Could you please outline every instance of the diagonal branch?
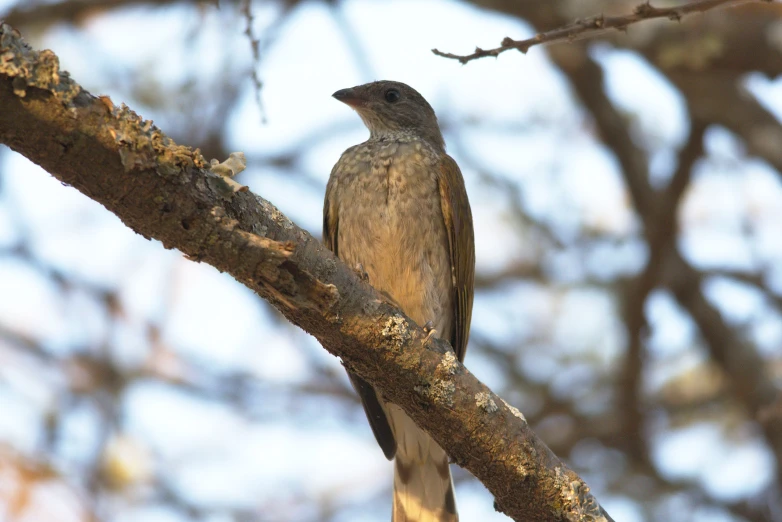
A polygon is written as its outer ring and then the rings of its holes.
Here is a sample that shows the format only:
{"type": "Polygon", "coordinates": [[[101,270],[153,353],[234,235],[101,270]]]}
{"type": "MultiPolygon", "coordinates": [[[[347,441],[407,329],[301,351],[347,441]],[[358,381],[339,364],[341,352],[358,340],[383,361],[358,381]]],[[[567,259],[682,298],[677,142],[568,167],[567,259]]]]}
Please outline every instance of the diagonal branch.
{"type": "Polygon", "coordinates": [[[57,57],[51,51],[33,52],[8,25],[1,25],[0,36],[0,141],[115,213],[130,229],[226,272],[275,306],[289,320],[315,336],[324,347],[402,408],[441,445],[447,448],[452,458],[479,478],[496,497],[496,507],[516,520],[557,521],[610,520],[581,478],[563,464],[531,431],[522,414],[499,398],[457,361],[446,341],[428,338],[420,328],[266,200],[249,192],[234,192],[222,177],[205,169],[206,162],[199,152],[176,144],[153,125],[125,107],[116,108],[107,97],[94,98],[60,70],[57,57]]]}
{"type": "Polygon", "coordinates": [[[476,59],[487,57],[498,57],[501,53],[514,49],[526,54],[529,49],[535,45],[566,42],[570,42],[596,36],[611,30],[626,31],[628,26],[643,21],[664,18],[677,21],[690,14],[698,12],[702,13],[720,7],[733,6],[749,2],[771,2],[771,0],[696,0],[691,3],[676,7],[658,8],[652,6],[648,1],[635,7],[632,13],[620,16],[609,16],[599,15],[579,20],[559,28],[537,34],[532,38],[521,40],[515,40],[509,37],[504,38],[499,47],[487,50],[476,47],[475,52],[467,55],[459,55],[432,49],[433,54],[446,58],[457,60],[463,64],[476,59]]]}

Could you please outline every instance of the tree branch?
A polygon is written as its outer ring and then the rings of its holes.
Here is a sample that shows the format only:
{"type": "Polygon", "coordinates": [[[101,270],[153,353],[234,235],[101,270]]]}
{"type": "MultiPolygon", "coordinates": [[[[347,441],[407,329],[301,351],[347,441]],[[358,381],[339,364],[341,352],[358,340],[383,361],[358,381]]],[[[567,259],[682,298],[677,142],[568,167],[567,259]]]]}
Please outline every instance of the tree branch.
{"type": "Polygon", "coordinates": [[[679,7],[659,8],[653,7],[648,1],[635,7],[631,14],[619,16],[610,16],[598,15],[579,20],[559,28],[537,34],[532,38],[521,40],[515,40],[509,37],[504,38],[499,47],[487,50],[476,47],[475,52],[467,55],[459,55],[443,52],[436,49],[431,49],[434,54],[445,58],[457,60],[463,64],[476,59],[487,57],[495,57],[504,52],[514,49],[526,54],[529,49],[535,45],[566,42],[570,42],[595,36],[611,30],[626,31],[627,27],[641,21],[664,18],[677,21],[690,14],[698,12],[702,13],[715,8],[736,5],[749,2],[771,2],[771,0],[697,0],[679,7]]]}
{"type": "Polygon", "coordinates": [[[143,236],[160,240],[166,248],[177,248],[191,259],[205,262],[226,272],[275,306],[286,318],[316,337],[324,347],[402,408],[444,448],[458,464],[471,471],[496,496],[496,507],[516,520],[556,521],[611,520],[598,504],[581,478],[568,468],[531,431],[522,414],[499,398],[457,361],[445,340],[427,340],[423,330],[387,301],[306,232],[296,226],[266,200],[249,192],[234,192],[222,177],[206,169],[207,163],[198,151],[176,144],[152,124],[125,107],[115,107],[107,97],[94,98],[60,70],[57,58],[51,51],[32,51],[12,28],[2,24],[0,34],[0,141],[115,213],[130,228],[143,236]]]}

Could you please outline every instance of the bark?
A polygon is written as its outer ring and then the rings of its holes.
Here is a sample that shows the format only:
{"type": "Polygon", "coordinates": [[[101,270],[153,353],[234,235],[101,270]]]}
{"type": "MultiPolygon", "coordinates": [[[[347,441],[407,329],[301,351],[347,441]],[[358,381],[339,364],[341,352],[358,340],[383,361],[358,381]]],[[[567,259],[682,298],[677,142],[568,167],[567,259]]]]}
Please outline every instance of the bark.
{"type": "Polygon", "coordinates": [[[200,152],[177,144],[125,106],[117,107],[107,98],[91,96],[59,69],[58,59],[51,51],[35,52],[23,43],[19,35],[7,25],[0,26],[0,141],[112,211],[130,228],[145,237],[159,239],[166,248],[177,248],[191,259],[207,263],[226,272],[275,306],[286,318],[317,338],[324,347],[401,407],[448,451],[455,462],[472,472],[496,496],[496,508],[518,521],[609,520],[582,479],[564,465],[531,431],[522,414],[499,398],[459,363],[447,343],[436,338],[426,342],[426,333],[305,232],[296,226],[266,200],[249,192],[236,192],[226,179],[210,170],[200,152]]]}

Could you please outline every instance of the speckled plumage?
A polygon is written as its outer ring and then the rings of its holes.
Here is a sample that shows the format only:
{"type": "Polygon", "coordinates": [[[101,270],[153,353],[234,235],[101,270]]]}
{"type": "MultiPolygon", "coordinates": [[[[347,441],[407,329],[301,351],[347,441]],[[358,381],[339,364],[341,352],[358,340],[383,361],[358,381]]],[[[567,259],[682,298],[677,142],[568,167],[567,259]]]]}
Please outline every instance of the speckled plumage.
{"type": "MultiPolygon", "coordinates": [[[[354,108],[370,130],[369,140],[346,150],[333,169],[327,188],[324,209],[324,242],[343,260],[351,266],[362,265],[374,287],[390,296],[419,326],[431,321],[438,335],[450,341],[460,359],[464,357],[471,313],[474,270],[474,248],[471,216],[462,177],[457,165],[446,153],[434,112],[426,101],[412,88],[396,82],[376,82],[335,93],[335,97],[354,108]],[[387,99],[389,90],[395,90],[399,96],[392,102],[387,99]]],[[[371,386],[355,375],[351,375],[379,444],[388,458],[395,458],[393,522],[453,522],[458,520],[453,493],[447,454],[398,407],[379,398],[371,386]]]]}
{"type": "Polygon", "coordinates": [[[351,266],[362,264],[373,287],[389,294],[411,318],[421,325],[431,320],[437,332],[449,332],[451,324],[450,309],[451,270],[446,232],[441,210],[438,183],[435,173],[438,156],[427,144],[408,136],[400,136],[396,141],[369,141],[348,149],[336,165],[330,191],[339,201],[339,226],[337,242],[340,246],[339,257],[351,266]]]}

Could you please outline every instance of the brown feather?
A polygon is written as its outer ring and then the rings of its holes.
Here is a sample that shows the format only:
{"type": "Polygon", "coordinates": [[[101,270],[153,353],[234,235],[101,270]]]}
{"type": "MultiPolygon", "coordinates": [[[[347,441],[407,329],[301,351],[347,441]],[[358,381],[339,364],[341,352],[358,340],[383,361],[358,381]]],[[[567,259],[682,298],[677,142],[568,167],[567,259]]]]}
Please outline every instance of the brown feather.
{"type": "Polygon", "coordinates": [[[439,185],[443,217],[448,234],[453,286],[452,292],[454,305],[453,310],[452,332],[449,339],[459,360],[463,362],[466,351],[469,334],[474,292],[474,279],[475,253],[472,217],[463,177],[457,164],[450,156],[444,154],[439,167],[439,185]]]}

